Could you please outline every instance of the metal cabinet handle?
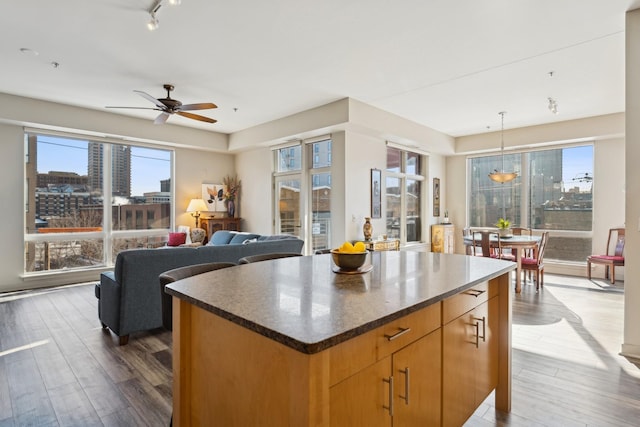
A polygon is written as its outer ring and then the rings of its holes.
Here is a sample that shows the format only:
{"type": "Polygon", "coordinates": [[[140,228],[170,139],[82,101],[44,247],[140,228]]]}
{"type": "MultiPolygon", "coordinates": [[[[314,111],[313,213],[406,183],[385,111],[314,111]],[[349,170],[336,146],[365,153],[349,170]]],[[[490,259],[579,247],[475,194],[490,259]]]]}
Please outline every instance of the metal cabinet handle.
{"type": "Polygon", "coordinates": [[[397,338],[411,331],[411,328],[399,328],[400,330],[396,333],[392,335],[384,334],[384,337],[389,341],[395,340],[397,338]]]}
{"type": "Polygon", "coordinates": [[[399,396],[400,398],[405,400],[405,405],[409,405],[410,382],[410,372],[408,366],[407,368],[406,366],[404,370],[400,370],[400,372],[405,374],[405,395],[403,396],[399,396]]]}
{"type": "Polygon", "coordinates": [[[464,294],[476,297],[476,298],[486,292],[486,290],[482,290],[470,289],[468,290],[463,292],[464,294]]]}
{"type": "Polygon", "coordinates": [[[383,378],[384,382],[388,383],[389,391],[388,406],[383,406],[383,408],[388,410],[391,417],[393,417],[394,413],[393,396],[394,393],[393,376],[391,376],[387,379],[388,378],[383,378]]]}
{"type": "Polygon", "coordinates": [[[476,336],[475,343],[477,349],[479,346],[479,339],[481,338],[483,342],[486,342],[486,317],[484,316],[481,318],[475,318],[473,319],[477,322],[473,325],[476,329],[476,336]],[[482,335],[480,335],[479,331],[480,325],[479,327],[479,322],[482,322],[482,335]]]}

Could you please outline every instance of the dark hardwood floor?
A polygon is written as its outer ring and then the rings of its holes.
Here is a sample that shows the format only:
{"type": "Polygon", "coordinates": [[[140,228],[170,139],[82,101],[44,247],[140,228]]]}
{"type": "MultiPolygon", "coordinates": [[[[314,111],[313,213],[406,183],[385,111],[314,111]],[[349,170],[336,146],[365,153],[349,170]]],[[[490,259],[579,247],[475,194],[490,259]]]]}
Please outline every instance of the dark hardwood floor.
{"type": "MultiPolygon", "coordinates": [[[[119,347],[114,337],[101,329],[97,316],[97,301],[93,294],[93,285],[79,285],[37,291],[0,294],[0,426],[146,426],[168,425],[171,412],[171,337],[169,332],[161,331],[133,334],[128,345],[119,347]]],[[[507,415],[494,410],[491,396],[465,425],[477,426],[640,426],[640,369],[619,355],[623,329],[623,300],[622,285],[608,286],[607,282],[546,274],[544,290],[538,293],[529,282],[521,295],[514,295],[513,336],[513,411],[507,415]]]]}

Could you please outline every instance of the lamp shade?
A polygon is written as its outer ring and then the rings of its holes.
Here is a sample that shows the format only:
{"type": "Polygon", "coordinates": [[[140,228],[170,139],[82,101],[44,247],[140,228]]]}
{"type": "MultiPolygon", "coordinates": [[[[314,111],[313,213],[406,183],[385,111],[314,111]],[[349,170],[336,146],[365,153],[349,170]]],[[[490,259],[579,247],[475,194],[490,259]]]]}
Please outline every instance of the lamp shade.
{"type": "Polygon", "coordinates": [[[207,205],[203,199],[191,199],[188,206],[186,210],[186,212],[196,212],[207,211],[208,209],[207,205]]]}
{"type": "Polygon", "coordinates": [[[493,172],[488,175],[491,180],[498,183],[502,183],[509,182],[517,178],[517,173],[513,172],[499,172],[495,171],[497,172],[493,172]]]}

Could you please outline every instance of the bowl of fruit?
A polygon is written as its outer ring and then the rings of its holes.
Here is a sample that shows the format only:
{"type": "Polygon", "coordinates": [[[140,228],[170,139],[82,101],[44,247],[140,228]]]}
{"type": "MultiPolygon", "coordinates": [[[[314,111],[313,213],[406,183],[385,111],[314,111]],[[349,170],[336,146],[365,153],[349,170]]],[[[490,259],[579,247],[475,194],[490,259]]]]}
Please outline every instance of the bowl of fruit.
{"type": "Polygon", "coordinates": [[[344,242],[339,248],[331,250],[333,261],[337,267],[344,271],[354,271],[359,269],[365,262],[367,254],[366,248],[363,242],[357,242],[353,244],[349,242],[344,242]]]}

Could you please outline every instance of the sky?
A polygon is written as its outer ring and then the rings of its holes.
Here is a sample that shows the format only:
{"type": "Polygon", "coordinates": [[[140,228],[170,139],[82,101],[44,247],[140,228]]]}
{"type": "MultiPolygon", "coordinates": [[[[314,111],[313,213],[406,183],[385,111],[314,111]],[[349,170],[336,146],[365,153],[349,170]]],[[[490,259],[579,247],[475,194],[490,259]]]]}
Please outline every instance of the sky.
{"type": "Polygon", "coordinates": [[[593,179],[593,145],[568,148],[564,149],[563,158],[563,174],[562,179],[565,185],[565,190],[579,186],[581,191],[589,191],[592,185],[592,181],[581,182],[575,178],[583,177],[587,172],[593,179]]]}
{"type": "MultiPolygon", "coordinates": [[[[87,175],[88,153],[88,142],[84,140],[79,140],[49,136],[38,136],[37,172],[46,173],[53,171],[74,172],[80,175],[87,175]]],[[[160,181],[171,177],[171,151],[132,146],[132,171],[131,184],[132,196],[141,196],[145,192],[160,191],[160,181]]]]}

